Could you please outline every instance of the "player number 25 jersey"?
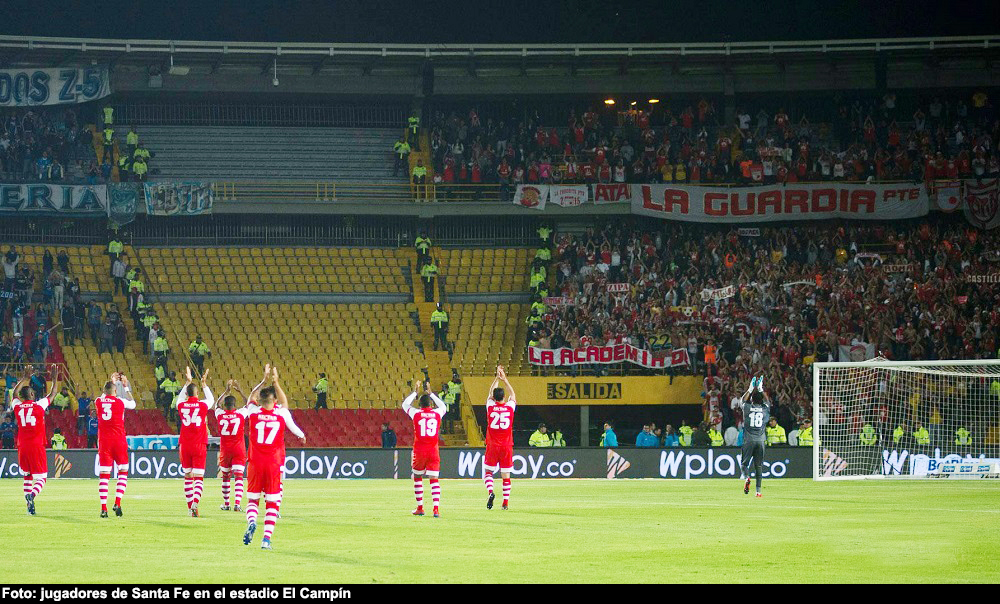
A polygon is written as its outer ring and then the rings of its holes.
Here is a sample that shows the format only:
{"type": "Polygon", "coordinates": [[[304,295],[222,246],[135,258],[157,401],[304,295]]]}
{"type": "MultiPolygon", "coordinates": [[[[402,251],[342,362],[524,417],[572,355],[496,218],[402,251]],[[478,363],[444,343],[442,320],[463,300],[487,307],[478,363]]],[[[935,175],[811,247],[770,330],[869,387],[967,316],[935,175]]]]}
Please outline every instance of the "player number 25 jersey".
{"type": "Polygon", "coordinates": [[[516,402],[512,397],[506,404],[502,403],[496,403],[491,399],[487,399],[487,443],[491,446],[512,446],[513,417],[516,406],[516,402]]]}

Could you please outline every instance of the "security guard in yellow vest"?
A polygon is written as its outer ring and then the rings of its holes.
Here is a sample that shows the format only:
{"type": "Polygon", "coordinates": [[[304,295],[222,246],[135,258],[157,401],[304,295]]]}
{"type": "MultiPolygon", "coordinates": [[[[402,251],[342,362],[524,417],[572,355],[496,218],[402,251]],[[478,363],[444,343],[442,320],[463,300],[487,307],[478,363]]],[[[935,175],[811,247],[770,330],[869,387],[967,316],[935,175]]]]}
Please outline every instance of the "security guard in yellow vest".
{"type": "Polygon", "coordinates": [[[157,385],[157,389],[159,386],[164,379],[166,379],[166,369],[162,366],[155,366],[154,371],[155,382],[157,385]]]}
{"type": "Polygon", "coordinates": [[[971,432],[961,425],[959,428],[955,430],[955,437],[954,444],[958,446],[969,446],[973,445],[971,432]]]}
{"type": "Polygon", "coordinates": [[[425,184],[426,186],[427,169],[423,164],[422,160],[418,158],[417,165],[412,168],[412,183],[415,189],[415,199],[427,198],[425,184]]]}
{"type": "Polygon", "coordinates": [[[415,109],[407,121],[408,125],[408,141],[412,143],[413,150],[420,151],[419,133],[420,119],[418,113],[415,109]]]}
{"type": "Polygon", "coordinates": [[[118,174],[119,182],[127,182],[131,180],[129,175],[131,171],[131,156],[126,154],[121,154],[118,159],[118,174]]]}
{"type": "Polygon", "coordinates": [[[566,443],[562,433],[557,427],[553,427],[553,429],[550,435],[551,447],[566,447],[566,443]]]}
{"type": "Polygon", "coordinates": [[[915,422],[915,428],[913,432],[913,436],[917,445],[930,445],[930,438],[928,430],[919,422],[915,422]]]}
{"type": "Polygon", "coordinates": [[[449,317],[447,312],[443,310],[443,305],[439,302],[435,310],[431,316],[431,323],[434,333],[433,349],[438,350],[439,341],[443,350],[448,350],[447,334],[449,323],[449,317]]]}
{"type": "Polygon", "coordinates": [[[159,386],[161,393],[161,397],[160,404],[164,406],[164,414],[167,415],[168,409],[172,408],[172,402],[180,391],[182,387],[181,383],[177,380],[175,372],[171,371],[168,377],[160,382],[159,386]]]}
{"type": "Polygon", "coordinates": [[[552,233],[552,229],[546,225],[543,225],[538,228],[536,232],[537,232],[545,247],[547,247],[549,243],[549,238],[552,233]]]}
{"type": "Polygon", "coordinates": [[[814,443],[813,427],[810,419],[805,419],[800,427],[797,442],[797,446],[806,446],[811,447],[814,443]]]}
{"type": "Polygon", "coordinates": [[[678,438],[680,447],[691,446],[693,430],[689,425],[688,427],[686,420],[682,419],[681,425],[678,431],[679,435],[678,438]]]}
{"type": "Polygon", "coordinates": [[[148,163],[150,159],[151,155],[146,148],[144,144],[139,144],[137,148],[133,151],[133,159],[137,160],[141,158],[143,162],[148,163]]]}
{"type": "Polygon", "coordinates": [[[153,344],[154,358],[154,364],[166,364],[169,353],[169,344],[165,336],[165,331],[161,330],[158,335],[153,344]]]}
{"type": "Polygon", "coordinates": [[[422,232],[416,237],[414,245],[418,256],[418,262],[421,262],[429,256],[429,250],[432,244],[431,240],[427,237],[425,233],[422,232]]]}
{"type": "Polygon", "coordinates": [[[425,301],[430,302],[434,300],[434,280],[438,272],[438,268],[433,258],[429,258],[429,262],[423,265],[420,270],[420,273],[424,286],[425,301]]]}
{"type": "Polygon", "coordinates": [[[463,388],[462,382],[455,371],[447,384],[447,386],[450,392],[454,397],[456,404],[460,405],[463,388]]]}
{"type": "Polygon", "coordinates": [[[203,342],[201,336],[197,335],[195,340],[190,343],[188,349],[188,353],[200,374],[204,374],[204,361],[212,355],[207,343],[203,342]]]}
{"type": "Polygon", "coordinates": [[[112,263],[121,255],[124,249],[124,246],[122,242],[116,238],[113,238],[108,244],[108,254],[112,263]]]}
{"type": "Polygon", "coordinates": [[[138,135],[135,130],[135,126],[132,126],[126,136],[126,141],[128,149],[128,155],[131,156],[134,154],[136,149],[138,145],[138,135]]]}
{"type": "Polygon", "coordinates": [[[542,265],[548,264],[551,259],[551,252],[548,248],[542,247],[537,250],[535,256],[535,262],[539,263],[542,265]]]}
{"type": "Polygon", "coordinates": [[[109,126],[113,124],[113,111],[114,113],[113,106],[107,105],[102,108],[103,118],[103,124],[105,127],[109,126]]]}
{"type": "Polygon", "coordinates": [[[537,311],[537,314],[541,316],[547,312],[547,307],[539,296],[535,296],[535,298],[530,306],[529,311],[537,311]]]}
{"type": "Polygon", "coordinates": [[[877,444],[878,437],[875,429],[871,423],[866,422],[863,426],[859,435],[860,442],[864,446],[873,446],[877,444]]]}
{"type": "Polygon", "coordinates": [[[777,424],[776,418],[772,416],[769,420],[766,430],[766,439],[769,446],[780,444],[787,444],[787,438],[785,429],[777,424]]]}
{"type": "Polygon", "coordinates": [[[148,170],[148,166],[145,159],[142,157],[135,157],[132,169],[136,181],[145,182],[147,178],[148,170]]]}
{"type": "Polygon", "coordinates": [[[712,424],[712,425],[708,432],[708,435],[711,441],[711,447],[719,447],[724,445],[724,439],[722,433],[718,429],[717,424],[712,424]]]}
{"type": "Polygon", "coordinates": [[[107,124],[103,131],[103,152],[105,156],[112,157],[114,145],[114,129],[107,124]]]}
{"type": "Polygon", "coordinates": [[[142,326],[142,330],[140,332],[140,336],[142,340],[143,350],[144,355],[148,353],[148,347],[149,331],[153,326],[159,320],[157,314],[153,311],[151,306],[144,303],[140,305],[145,308],[140,309],[140,322],[142,326]]]}
{"type": "Polygon", "coordinates": [[[907,422],[903,422],[894,429],[892,435],[892,439],[894,444],[900,444],[908,437],[909,433],[907,422]]]}
{"type": "Polygon", "coordinates": [[[317,398],[314,410],[319,410],[320,408],[327,409],[328,380],[325,373],[319,373],[319,378],[316,384],[313,388],[313,392],[317,394],[317,398]]]}
{"type": "Polygon", "coordinates": [[[54,433],[51,439],[51,449],[56,450],[64,450],[68,448],[65,437],[61,433],[61,428],[55,428],[54,433]]]}
{"type": "Polygon", "coordinates": [[[440,391],[439,396],[447,405],[443,428],[445,433],[454,433],[454,419],[457,414],[457,409],[455,397],[447,383],[443,383],[440,391]]]}
{"type": "Polygon", "coordinates": [[[393,176],[397,176],[401,167],[408,164],[407,160],[411,150],[410,144],[401,137],[393,146],[393,149],[395,158],[393,176]]]}

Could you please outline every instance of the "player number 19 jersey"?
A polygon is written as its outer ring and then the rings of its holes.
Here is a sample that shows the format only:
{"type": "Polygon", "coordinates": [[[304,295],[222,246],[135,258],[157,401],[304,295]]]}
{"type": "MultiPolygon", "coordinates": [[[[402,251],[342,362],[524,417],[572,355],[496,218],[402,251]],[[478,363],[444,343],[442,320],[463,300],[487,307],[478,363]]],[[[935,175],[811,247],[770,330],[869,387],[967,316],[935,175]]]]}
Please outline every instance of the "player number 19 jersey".
{"type": "Polygon", "coordinates": [[[439,433],[441,420],[441,416],[435,411],[428,409],[416,411],[412,417],[414,429],[414,449],[425,450],[437,449],[439,440],[439,433]]]}

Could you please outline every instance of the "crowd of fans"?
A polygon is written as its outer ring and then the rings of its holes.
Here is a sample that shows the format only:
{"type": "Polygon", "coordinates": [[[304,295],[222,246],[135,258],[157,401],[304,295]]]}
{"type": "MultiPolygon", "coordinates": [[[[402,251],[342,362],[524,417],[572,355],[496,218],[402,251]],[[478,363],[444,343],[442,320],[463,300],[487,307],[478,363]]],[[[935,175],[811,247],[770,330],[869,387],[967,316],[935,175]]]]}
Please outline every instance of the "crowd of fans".
{"type": "Polygon", "coordinates": [[[569,108],[562,124],[540,116],[538,111],[515,107],[495,108],[496,117],[481,115],[475,106],[466,112],[435,110],[430,121],[431,154],[435,183],[500,183],[504,196],[509,196],[512,185],[527,183],[663,182],[768,184],[795,181],[845,181],[927,180],[1000,175],[1000,121],[989,93],[981,90],[906,101],[889,92],[880,99],[837,95],[790,112],[778,104],[737,105],[732,121],[724,120],[715,101],[705,97],[689,103],[644,103],[644,108],[569,108]]]}
{"type": "MultiPolygon", "coordinates": [[[[812,416],[811,361],[840,360],[840,347],[870,344],[879,355],[896,360],[996,358],[1000,350],[1000,234],[971,228],[958,216],[903,223],[833,224],[764,227],[741,236],[738,228],[665,222],[657,226],[631,219],[607,222],[578,234],[540,232],[544,241],[532,268],[528,345],[551,348],[628,343],[664,356],[677,347],[688,350],[690,363],[683,371],[702,376],[707,426],[738,427],[743,419],[737,400],[753,375],[763,375],[778,424],[790,431],[812,416]],[[735,286],[732,297],[712,301],[703,298],[703,291],[735,286]],[[619,294],[607,292],[611,283],[628,283],[628,291],[619,294]]],[[[558,370],[607,374],[608,370],[646,371],[630,366],[591,365],[558,370]]],[[[926,407],[914,413],[907,405],[893,416],[928,421],[926,407]]]]}
{"type": "Polygon", "coordinates": [[[140,139],[134,125],[126,131],[115,130],[113,107],[106,105],[99,110],[89,104],[70,107],[12,109],[0,114],[0,180],[9,183],[34,182],[51,182],[73,184],[102,184],[114,181],[116,167],[118,182],[145,181],[150,173],[151,154],[140,139]],[[95,149],[95,135],[102,152],[99,159],[95,149]],[[96,125],[96,133],[87,126],[92,123],[96,125]]]}

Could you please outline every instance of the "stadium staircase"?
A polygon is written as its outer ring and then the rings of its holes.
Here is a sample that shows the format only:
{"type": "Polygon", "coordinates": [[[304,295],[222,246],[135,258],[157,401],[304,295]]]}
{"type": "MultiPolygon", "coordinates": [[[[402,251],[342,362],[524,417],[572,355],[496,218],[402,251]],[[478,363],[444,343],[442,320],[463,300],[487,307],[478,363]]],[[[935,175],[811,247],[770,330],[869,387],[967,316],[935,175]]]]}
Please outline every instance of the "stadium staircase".
{"type": "MultiPolygon", "coordinates": [[[[428,198],[433,199],[433,185],[432,187],[434,172],[433,163],[431,159],[428,129],[422,127],[418,135],[421,149],[420,151],[412,151],[408,157],[408,171],[406,175],[407,179],[410,183],[411,195],[415,198],[428,198]],[[417,165],[418,160],[423,161],[423,166],[427,168],[427,175],[425,179],[426,186],[426,191],[418,191],[417,186],[413,184],[412,179],[413,168],[417,165]]],[[[404,136],[412,148],[413,142],[408,128],[406,128],[404,136]]]]}

